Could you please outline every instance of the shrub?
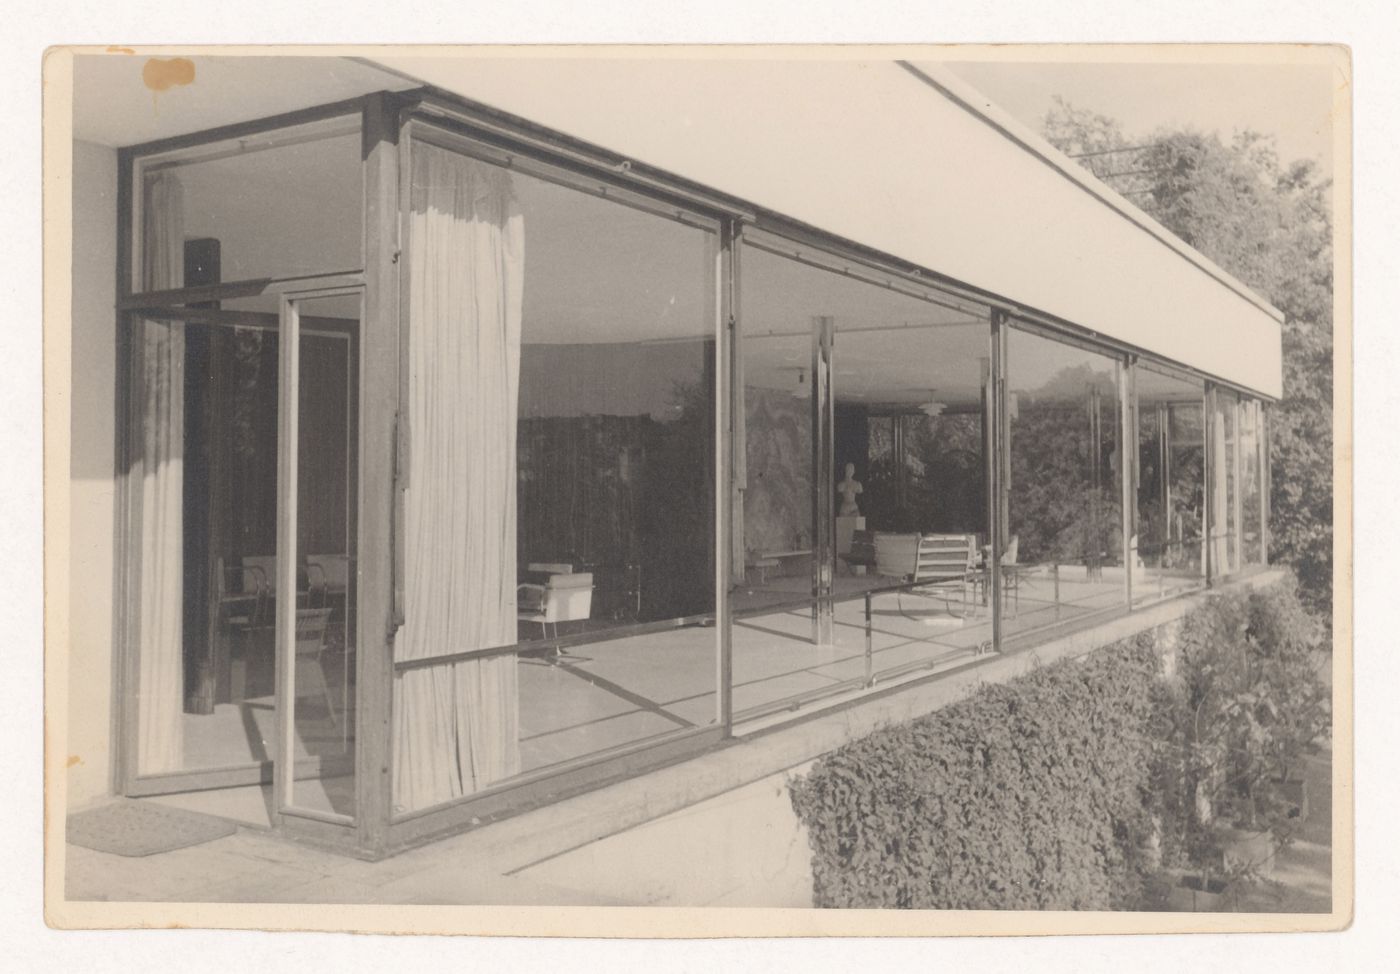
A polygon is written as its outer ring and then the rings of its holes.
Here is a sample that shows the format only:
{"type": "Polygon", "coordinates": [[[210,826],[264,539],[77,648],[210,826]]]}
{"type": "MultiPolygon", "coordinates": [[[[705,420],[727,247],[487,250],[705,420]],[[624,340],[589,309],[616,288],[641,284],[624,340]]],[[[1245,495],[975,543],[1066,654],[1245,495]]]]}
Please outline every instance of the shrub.
{"type": "Polygon", "coordinates": [[[827,755],[791,787],[794,810],[810,830],[816,905],[831,907],[977,909],[1139,909],[1160,907],[1172,868],[1219,874],[1223,848],[1236,826],[1271,830],[1286,842],[1288,810],[1278,797],[1276,784],[1327,728],[1326,692],[1312,664],[1317,637],[1290,583],[1252,594],[1215,594],[1182,619],[1175,676],[1162,679],[1157,632],[1147,632],[1078,660],[1042,667],[1006,684],[984,686],[964,700],[904,725],[879,732],[827,755]]]}
{"type": "Polygon", "coordinates": [[[1218,868],[1222,847],[1232,828],[1272,832],[1280,845],[1291,840],[1296,810],[1284,797],[1281,786],[1331,725],[1328,690],[1318,671],[1319,630],[1299,600],[1296,583],[1290,582],[1250,593],[1217,595],[1183,621],[1178,679],[1165,690],[1170,702],[1156,731],[1159,746],[1155,761],[1158,793],[1172,808],[1164,818],[1169,861],[1200,869],[1218,868]]]}
{"type": "Polygon", "coordinates": [[[1147,867],[1144,851],[1151,826],[1143,794],[1148,785],[1151,745],[1141,732],[1150,715],[1158,659],[1146,638],[1118,646],[1085,660],[1047,666],[1009,684],[985,686],[966,700],[903,726],[883,731],[829,755],[793,786],[793,804],[811,836],[817,905],[834,906],[976,909],[1106,909],[1138,898],[1147,867]]]}

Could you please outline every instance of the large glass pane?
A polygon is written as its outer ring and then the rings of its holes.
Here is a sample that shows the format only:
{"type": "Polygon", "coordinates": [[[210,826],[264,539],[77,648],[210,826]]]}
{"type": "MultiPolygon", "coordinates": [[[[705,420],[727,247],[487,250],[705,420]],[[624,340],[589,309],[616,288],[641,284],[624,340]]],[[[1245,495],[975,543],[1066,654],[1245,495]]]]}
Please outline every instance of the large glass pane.
{"type": "MultiPolygon", "coordinates": [[[[168,800],[256,822],[266,821],[266,790],[281,749],[276,700],[279,342],[275,316],[248,315],[241,327],[146,321],[137,324],[142,350],[141,631],[137,771],[142,776],[219,771],[219,776],[191,775],[171,781],[171,790],[220,789],[168,800]]],[[[351,815],[354,726],[354,507],[357,297],[347,309],[342,298],[312,310],[302,341],[301,425],[297,439],[301,490],[297,524],[297,611],[323,623],[301,641],[307,660],[298,655],[290,752],[297,776],[318,781],[297,784],[297,805],[351,815]],[[319,680],[314,698],[299,692],[312,685],[311,663],[319,680]]]]}
{"type": "Polygon", "coordinates": [[[1202,383],[1139,366],[1134,377],[1137,396],[1137,521],[1134,554],[1133,597],[1138,602],[1160,598],[1201,585],[1204,581],[1203,523],[1205,491],[1203,401],[1202,383]]]}
{"type": "Polygon", "coordinates": [[[989,327],[986,312],[957,310],[747,245],[743,250],[740,299],[744,390],[743,457],[738,525],[744,570],[733,587],[734,710],[743,716],[846,690],[912,667],[926,668],[965,657],[991,639],[980,574],[986,527],[982,405],[989,327]],[[829,380],[833,401],[830,437],[834,500],[823,516],[834,517],[834,546],[823,561],[815,547],[813,478],[822,436],[815,430],[812,403],[814,334],[828,318],[834,333],[829,380]],[[916,580],[920,542],[962,545],[957,571],[916,580]],[[813,614],[831,612],[831,641],[824,645],[813,614]]]}
{"type": "Polygon", "coordinates": [[[272,583],[276,576],[277,465],[277,343],[275,329],[209,327],[172,321],[136,323],[142,361],[139,457],[141,476],[141,577],[138,772],[143,775],[206,769],[252,768],[251,784],[270,773],[276,738],[272,583]]]}
{"type": "Polygon", "coordinates": [[[1213,576],[1218,577],[1234,573],[1239,567],[1238,523],[1237,442],[1237,400],[1234,394],[1217,388],[1211,395],[1211,493],[1210,502],[1211,566],[1213,576]]]}
{"type": "Polygon", "coordinates": [[[300,351],[298,356],[296,519],[297,608],[286,698],[294,746],[295,773],[290,775],[286,802],[290,807],[354,816],[354,755],[356,720],[356,557],[359,297],[358,293],[297,301],[300,351]]]}
{"type": "Polygon", "coordinates": [[[292,277],[362,268],[362,171],[359,115],[146,157],[138,161],[136,183],[138,195],[135,266],[146,271],[133,274],[133,289],[140,291],[272,277],[292,277]],[[152,252],[183,260],[183,272],[151,275],[152,252]]]}
{"type": "Polygon", "coordinates": [[[1246,565],[1258,565],[1264,562],[1263,540],[1262,465],[1260,405],[1258,400],[1251,399],[1240,402],[1239,442],[1241,479],[1240,488],[1242,563],[1246,565]]]}
{"type": "Polygon", "coordinates": [[[1013,328],[1009,333],[1007,367],[1009,446],[1008,496],[1009,516],[1008,554],[1001,569],[1008,589],[1003,598],[1003,634],[1013,635],[1119,608],[1125,601],[1122,548],[1118,389],[1121,365],[1110,357],[1013,328]]]}
{"type": "Polygon", "coordinates": [[[673,732],[702,727],[716,720],[715,535],[716,233],[415,140],[408,247],[410,356],[408,486],[405,496],[405,623],[396,645],[394,807],[401,812],[425,808],[527,773],[673,732]],[[497,647],[507,651],[449,664],[415,664],[419,659],[497,647]]]}

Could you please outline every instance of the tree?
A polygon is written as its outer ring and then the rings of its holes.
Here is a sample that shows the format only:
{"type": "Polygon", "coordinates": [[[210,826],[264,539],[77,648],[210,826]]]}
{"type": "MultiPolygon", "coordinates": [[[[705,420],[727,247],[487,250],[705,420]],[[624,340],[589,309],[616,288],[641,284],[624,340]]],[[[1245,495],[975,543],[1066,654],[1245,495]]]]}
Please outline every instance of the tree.
{"type": "Polygon", "coordinates": [[[1295,568],[1306,604],[1330,625],[1332,594],[1332,289],[1333,285],[1330,180],[1321,179],[1311,160],[1282,165],[1272,139],[1246,130],[1228,141],[1190,129],[1160,130],[1145,138],[1129,140],[1116,120],[1074,107],[1057,98],[1042,127],[1048,140],[1128,198],[1172,232],[1283,311],[1283,399],[1270,413],[1271,487],[1270,559],[1295,568]]]}

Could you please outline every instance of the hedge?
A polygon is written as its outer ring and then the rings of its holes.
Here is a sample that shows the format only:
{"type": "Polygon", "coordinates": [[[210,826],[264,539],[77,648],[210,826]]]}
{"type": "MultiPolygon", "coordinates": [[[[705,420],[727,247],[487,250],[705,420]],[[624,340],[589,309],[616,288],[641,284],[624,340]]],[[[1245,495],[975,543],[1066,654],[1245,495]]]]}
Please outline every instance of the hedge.
{"type": "MultiPolygon", "coordinates": [[[[832,752],[791,785],[792,806],[810,833],[815,904],[825,907],[1066,910],[1154,908],[1162,901],[1164,866],[1190,865],[1219,851],[1215,838],[1229,823],[1209,805],[1238,813],[1236,778],[1241,753],[1227,719],[1212,729],[1210,741],[1182,735],[1201,713],[1203,682],[1217,714],[1257,711],[1257,699],[1286,697],[1235,675],[1222,679],[1222,661],[1245,659],[1244,670],[1271,680],[1282,645],[1294,659],[1300,647],[1296,595],[1288,588],[1256,595],[1214,595],[1182,622],[1178,674],[1163,680],[1157,632],[1145,632],[1083,658],[1044,666],[1005,684],[982,686],[966,699],[902,726],[886,729],[832,752]],[[1229,765],[1230,775],[1212,773],[1212,760],[1229,765]]],[[[1268,776],[1255,768],[1251,783],[1268,776]]]]}

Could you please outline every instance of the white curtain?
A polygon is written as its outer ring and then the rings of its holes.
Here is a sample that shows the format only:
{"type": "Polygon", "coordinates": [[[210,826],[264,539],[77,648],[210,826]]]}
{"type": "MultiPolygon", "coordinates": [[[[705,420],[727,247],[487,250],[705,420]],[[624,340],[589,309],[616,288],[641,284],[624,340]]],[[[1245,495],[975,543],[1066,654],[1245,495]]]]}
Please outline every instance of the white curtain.
{"type": "MultiPolygon", "coordinates": [[[[139,328],[137,352],[142,358],[141,526],[139,739],[138,768],[142,775],[178,770],[183,766],[183,558],[184,331],[180,322],[144,320],[139,328]]],[[[144,195],[142,284],[145,291],[177,288],[183,285],[183,215],[181,184],[172,173],[160,173],[147,180],[144,195]]]]}
{"type": "MultiPolygon", "coordinates": [[[[516,446],[523,267],[523,224],[507,171],[419,142],[413,146],[409,302],[408,476],[405,497],[404,621],[395,642],[395,659],[405,660],[516,643],[516,446]]],[[[394,684],[394,805],[402,811],[424,808],[470,793],[519,771],[516,658],[508,656],[405,671],[394,684]]]]}

